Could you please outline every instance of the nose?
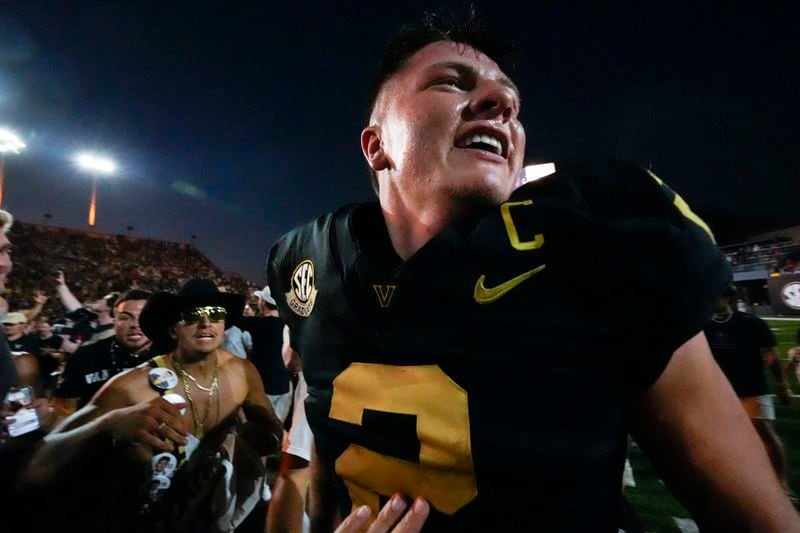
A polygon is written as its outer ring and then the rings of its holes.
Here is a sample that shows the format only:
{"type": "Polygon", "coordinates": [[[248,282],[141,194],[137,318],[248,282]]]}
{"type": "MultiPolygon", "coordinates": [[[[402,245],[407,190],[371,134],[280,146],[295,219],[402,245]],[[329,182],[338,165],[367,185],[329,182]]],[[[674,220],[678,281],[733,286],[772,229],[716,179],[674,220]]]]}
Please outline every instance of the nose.
{"type": "Polygon", "coordinates": [[[198,321],[198,325],[203,327],[208,326],[212,323],[207,313],[202,313],[200,314],[200,318],[198,321]]]}
{"type": "Polygon", "coordinates": [[[513,118],[516,114],[516,92],[510,86],[495,80],[484,80],[482,83],[478,84],[474,90],[474,95],[468,107],[472,119],[491,119],[500,118],[503,122],[507,122],[513,118]]]}

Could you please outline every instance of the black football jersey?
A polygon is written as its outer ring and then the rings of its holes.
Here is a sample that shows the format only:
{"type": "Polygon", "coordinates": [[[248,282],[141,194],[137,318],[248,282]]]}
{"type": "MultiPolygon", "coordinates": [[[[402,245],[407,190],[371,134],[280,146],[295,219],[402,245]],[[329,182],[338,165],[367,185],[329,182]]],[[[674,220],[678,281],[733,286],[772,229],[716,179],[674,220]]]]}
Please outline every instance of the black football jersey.
{"type": "Polygon", "coordinates": [[[643,168],[614,158],[587,164],[560,164],[555,174],[517,189],[506,203],[446,228],[405,262],[394,253],[378,204],[350,205],[288,233],[272,247],[267,272],[282,318],[290,325],[293,347],[301,354],[309,392],[306,408],[320,457],[341,476],[342,510],[365,503],[376,509],[395,492],[425,496],[435,509],[426,528],[453,531],[480,530],[615,531],[627,434],[627,408],[631,399],[655,382],[676,348],[702,329],[710,315],[712,303],[730,277],[729,268],[707,228],[678,195],[643,168]]]}

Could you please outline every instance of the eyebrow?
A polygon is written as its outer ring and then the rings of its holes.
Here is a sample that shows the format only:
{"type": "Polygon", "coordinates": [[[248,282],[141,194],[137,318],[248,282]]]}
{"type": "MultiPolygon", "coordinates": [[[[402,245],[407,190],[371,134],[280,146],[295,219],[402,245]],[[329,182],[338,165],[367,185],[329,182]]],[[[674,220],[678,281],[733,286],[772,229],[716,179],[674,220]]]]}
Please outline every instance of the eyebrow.
{"type": "MultiPolygon", "coordinates": [[[[427,70],[434,70],[438,68],[449,68],[455,70],[461,75],[465,75],[474,78],[478,78],[478,73],[475,68],[468,64],[456,61],[445,61],[443,62],[435,63],[429,66],[427,70]]],[[[520,92],[515,83],[509,78],[503,74],[496,81],[513,90],[516,94],[518,99],[521,99],[520,92]]]]}

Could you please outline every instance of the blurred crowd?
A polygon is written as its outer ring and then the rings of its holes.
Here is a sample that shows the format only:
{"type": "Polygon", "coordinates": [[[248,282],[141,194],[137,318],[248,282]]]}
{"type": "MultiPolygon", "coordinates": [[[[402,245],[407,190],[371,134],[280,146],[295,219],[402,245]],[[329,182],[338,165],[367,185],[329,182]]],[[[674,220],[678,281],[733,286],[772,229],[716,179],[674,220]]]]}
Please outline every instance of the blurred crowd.
{"type": "Polygon", "coordinates": [[[721,247],[734,271],[764,270],[780,273],[787,273],[800,272],[797,262],[800,257],[800,246],[789,238],[774,238],[769,239],[721,247]]]}
{"type": "Polygon", "coordinates": [[[4,296],[12,310],[33,308],[42,293],[47,298],[40,313],[58,322],[68,311],[56,294],[60,271],[72,294],[81,302],[92,301],[112,292],[121,292],[132,288],[139,288],[153,292],[177,290],[188,278],[201,277],[210,279],[225,290],[242,294],[251,294],[257,287],[240,275],[222,271],[191,244],[139,238],[131,236],[96,233],[26,223],[16,221],[8,235],[14,246],[13,258],[15,275],[10,277],[4,296]]]}

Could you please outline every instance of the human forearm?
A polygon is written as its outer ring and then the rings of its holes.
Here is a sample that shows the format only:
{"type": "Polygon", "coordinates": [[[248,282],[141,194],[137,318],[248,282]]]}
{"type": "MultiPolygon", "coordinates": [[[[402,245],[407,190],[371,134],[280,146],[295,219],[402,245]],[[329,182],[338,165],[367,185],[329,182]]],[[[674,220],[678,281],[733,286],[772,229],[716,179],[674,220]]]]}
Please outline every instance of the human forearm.
{"type": "Polygon", "coordinates": [[[90,458],[96,454],[108,452],[111,448],[113,440],[102,417],[101,417],[69,430],[62,429],[64,424],[46,436],[41,443],[23,472],[21,479],[24,484],[37,485],[47,484],[59,476],[72,463],[83,458],[90,458]]]}
{"type": "Polygon", "coordinates": [[[280,451],[283,440],[283,425],[271,409],[261,405],[255,405],[246,403],[241,407],[247,421],[243,428],[242,435],[246,440],[260,456],[272,455],[280,451]]]}
{"type": "Polygon", "coordinates": [[[703,335],[698,335],[677,351],[660,378],[634,407],[634,437],[664,477],[665,481],[692,513],[702,530],[727,531],[800,531],[800,521],[776,477],[760,440],[729,384],[711,357],[703,335]]]}
{"type": "Polygon", "coordinates": [[[82,305],[78,299],[72,294],[68,287],[64,284],[59,284],[56,288],[62,303],[67,310],[71,312],[76,310],[82,307],[82,305]]]}
{"type": "Polygon", "coordinates": [[[37,303],[29,309],[21,310],[21,312],[26,318],[29,322],[38,316],[41,312],[43,307],[43,303],[37,303]]]}

